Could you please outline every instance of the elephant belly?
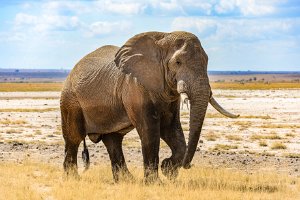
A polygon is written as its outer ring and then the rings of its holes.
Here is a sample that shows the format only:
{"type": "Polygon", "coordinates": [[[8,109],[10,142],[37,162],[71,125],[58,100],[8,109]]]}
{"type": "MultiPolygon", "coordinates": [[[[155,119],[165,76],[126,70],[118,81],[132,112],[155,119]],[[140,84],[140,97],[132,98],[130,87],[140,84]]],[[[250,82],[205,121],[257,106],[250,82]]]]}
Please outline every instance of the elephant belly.
{"type": "Polygon", "coordinates": [[[126,112],[121,110],[114,110],[107,108],[101,108],[93,107],[95,108],[85,109],[84,111],[85,125],[86,133],[90,133],[105,134],[114,132],[118,132],[122,133],[125,132],[121,130],[125,130],[132,125],[128,117],[126,112]]]}

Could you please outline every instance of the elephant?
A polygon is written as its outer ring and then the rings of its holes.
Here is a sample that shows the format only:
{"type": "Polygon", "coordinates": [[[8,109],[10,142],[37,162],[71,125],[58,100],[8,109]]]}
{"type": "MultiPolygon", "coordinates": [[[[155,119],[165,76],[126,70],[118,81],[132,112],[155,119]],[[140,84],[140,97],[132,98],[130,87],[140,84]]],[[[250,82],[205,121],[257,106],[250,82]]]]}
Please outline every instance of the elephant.
{"type": "Polygon", "coordinates": [[[177,176],[179,168],[189,169],[196,150],[207,108],[208,103],[225,116],[233,118],[239,117],[222,108],[213,97],[207,72],[208,57],[201,45],[199,39],[192,33],[181,31],[167,32],[147,32],[138,34],[129,39],[122,47],[110,45],[103,46],[90,53],[81,59],[71,71],[65,81],[61,94],[60,102],[62,129],[65,145],[64,171],[67,175],[72,174],[78,176],[77,165],[77,154],[80,143],[84,140],[84,150],[83,154],[86,162],[89,162],[87,148],[85,142],[86,135],[94,144],[102,140],[107,150],[111,163],[113,178],[117,182],[121,174],[131,176],[126,164],[122,149],[122,140],[127,133],[136,128],[141,142],[144,172],[144,181],[148,183],[159,181],[158,172],[160,139],[164,140],[171,150],[172,154],[169,158],[165,158],[161,164],[161,169],[164,175],[170,178],[177,176]],[[189,98],[191,106],[190,111],[190,126],[188,142],[186,143],[180,121],[180,94],[184,94],[189,98]]]}

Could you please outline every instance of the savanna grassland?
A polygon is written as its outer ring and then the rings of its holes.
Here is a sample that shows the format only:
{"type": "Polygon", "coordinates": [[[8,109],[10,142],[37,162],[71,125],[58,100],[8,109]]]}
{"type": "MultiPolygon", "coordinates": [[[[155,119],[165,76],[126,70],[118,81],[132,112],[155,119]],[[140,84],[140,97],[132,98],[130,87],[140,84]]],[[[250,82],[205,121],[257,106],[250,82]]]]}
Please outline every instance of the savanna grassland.
{"type": "Polygon", "coordinates": [[[143,175],[141,167],[130,166],[136,180],[128,180],[124,179],[119,183],[116,184],[112,181],[110,168],[105,165],[98,165],[83,173],[80,180],[76,180],[71,178],[67,179],[63,175],[60,167],[50,164],[38,163],[26,160],[22,164],[4,163],[0,163],[0,178],[1,184],[0,191],[1,195],[0,199],[100,199],[171,199],[169,200],[180,199],[296,199],[300,197],[300,182],[299,178],[269,173],[259,173],[247,174],[244,172],[225,169],[218,169],[203,167],[195,167],[187,171],[182,169],[177,181],[169,181],[162,178],[163,184],[145,185],[142,179],[143,175]]]}
{"type": "MultiPolygon", "coordinates": [[[[163,184],[143,185],[142,155],[139,137],[134,129],[126,135],[123,143],[125,159],[136,180],[124,180],[117,184],[113,182],[108,155],[103,143],[94,144],[87,140],[91,159],[91,168],[84,173],[81,158],[81,145],[78,156],[78,163],[81,180],[67,179],[63,176],[62,164],[64,156],[64,146],[60,123],[59,98],[62,83],[0,83],[0,199],[173,199],[300,199],[300,108],[300,84],[296,82],[211,82],[214,96],[223,107],[230,111],[242,115],[237,119],[226,118],[209,106],[197,150],[193,162],[193,167],[189,170],[181,169],[178,179],[174,182],[167,180],[160,174],[163,184]]],[[[189,128],[189,111],[185,107],[181,112],[182,126],[187,139],[189,128]]],[[[160,160],[170,156],[170,151],[165,143],[161,140],[160,160]]]]}
{"type": "MultiPolygon", "coordinates": [[[[275,82],[271,83],[259,82],[249,82],[245,83],[235,82],[212,82],[211,85],[213,89],[221,89],[242,90],[259,90],[280,89],[299,89],[300,87],[300,83],[298,82],[275,82]]],[[[0,92],[28,92],[37,91],[35,92],[42,91],[60,91],[62,87],[63,83],[60,82],[56,83],[29,83],[25,82],[15,83],[1,83],[0,81],[0,92]]]]}

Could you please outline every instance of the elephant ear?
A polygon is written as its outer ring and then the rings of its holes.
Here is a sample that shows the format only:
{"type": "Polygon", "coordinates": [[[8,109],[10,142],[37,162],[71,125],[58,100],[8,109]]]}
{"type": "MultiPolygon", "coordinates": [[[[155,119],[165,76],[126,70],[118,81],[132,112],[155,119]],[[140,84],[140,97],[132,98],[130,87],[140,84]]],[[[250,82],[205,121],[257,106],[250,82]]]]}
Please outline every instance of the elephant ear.
{"type": "Polygon", "coordinates": [[[164,71],[162,66],[160,63],[160,53],[158,45],[155,43],[155,39],[150,36],[144,34],[140,34],[135,36],[127,41],[119,50],[116,54],[115,59],[116,64],[124,73],[129,74],[131,73],[133,77],[136,77],[139,83],[141,83],[147,90],[151,91],[160,92],[164,90],[164,71]]]}

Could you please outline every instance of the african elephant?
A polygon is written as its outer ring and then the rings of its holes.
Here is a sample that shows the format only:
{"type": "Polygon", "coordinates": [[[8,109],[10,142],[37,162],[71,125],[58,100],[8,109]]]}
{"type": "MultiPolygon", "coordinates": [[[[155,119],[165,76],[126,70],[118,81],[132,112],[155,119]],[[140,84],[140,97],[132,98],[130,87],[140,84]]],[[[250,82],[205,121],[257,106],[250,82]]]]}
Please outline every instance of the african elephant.
{"type": "Polygon", "coordinates": [[[179,167],[189,168],[197,146],[208,104],[211,103],[220,113],[232,118],[239,117],[224,110],[213,98],[207,73],[208,57],[201,45],[199,39],[192,33],[177,31],[172,33],[154,32],[147,32],[136,35],[128,40],[121,48],[109,45],[101,47],[87,55],[79,61],[70,73],[65,82],[62,90],[60,103],[63,135],[65,142],[65,152],[64,169],[67,174],[77,174],[77,156],[79,144],[83,141],[86,151],[85,138],[87,134],[91,140],[96,143],[102,140],[107,149],[111,162],[114,180],[118,181],[120,173],[130,174],[127,168],[122,149],[122,141],[125,134],[135,127],[141,140],[144,168],[144,176],[146,183],[159,180],[158,173],[160,138],[164,140],[172,152],[171,157],[163,160],[161,166],[163,174],[169,177],[176,177],[179,167]],[[180,96],[183,92],[187,95],[191,103],[190,118],[190,128],[188,144],[186,145],[180,121],[180,96]]]}

